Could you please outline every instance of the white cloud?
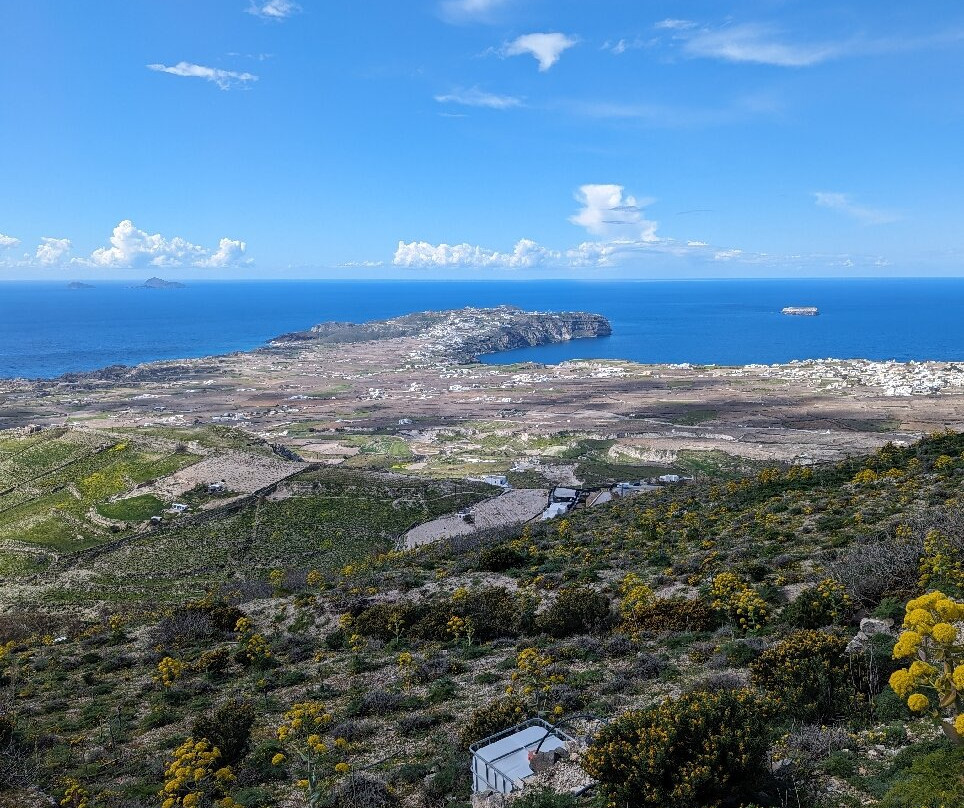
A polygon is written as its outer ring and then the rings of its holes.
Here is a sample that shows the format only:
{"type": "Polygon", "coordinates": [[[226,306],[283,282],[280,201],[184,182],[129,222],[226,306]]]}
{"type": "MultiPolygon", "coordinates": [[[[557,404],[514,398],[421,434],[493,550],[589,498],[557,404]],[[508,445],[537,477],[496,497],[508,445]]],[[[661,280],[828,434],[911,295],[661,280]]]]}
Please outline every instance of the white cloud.
{"type": "Polygon", "coordinates": [[[91,255],[87,263],[95,266],[117,268],[189,266],[212,268],[222,268],[250,263],[244,259],[246,244],[242,241],[221,238],[217,249],[213,251],[178,237],[167,239],[159,234],[152,235],[135,227],[131,220],[124,220],[115,227],[110,239],[111,246],[97,249],[91,255]]]}
{"type": "Polygon", "coordinates": [[[4,249],[18,246],[21,243],[19,239],[14,237],[5,235],[0,232],[0,249],[4,249]]]}
{"type": "Polygon", "coordinates": [[[211,268],[221,268],[240,265],[248,262],[244,257],[246,249],[246,242],[224,238],[220,238],[218,250],[208,257],[197,262],[195,266],[211,268]]]}
{"type": "Polygon", "coordinates": [[[615,41],[606,41],[600,49],[608,51],[616,55],[620,55],[628,51],[641,49],[649,47],[657,43],[659,39],[645,39],[638,37],[631,39],[622,38],[615,41]]]}
{"type": "Polygon", "coordinates": [[[519,269],[550,266],[569,267],[612,267],[632,253],[660,251],[670,253],[685,250],[682,245],[656,237],[657,222],[645,219],[643,208],[654,200],[638,200],[633,196],[625,194],[623,185],[588,184],[580,187],[575,197],[583,207],[570,218],[570,222],[586,229],[590,234],[601,237],[601,241],[587,241],[565,251],[549,248],[529,239],[521,239],[509,253],[466,243],[452,245],[444,243],[435,245],[425,242],[399,242],[393,261],[395,266],[414,268],[499,268],[519,269]]]}
{"type": "Polygon", "coordinates": [[[495,9],[506,4],[509,0],[445,0],[440,4],[443,17],[452,22],[465,22],[473,20],[485,20],[495,9]]]}
{"type": "Polygon", "coordinates": [[[521,36],[504,46],[502,52],[504,56],[512,56],[530,54],[539,62],[539,72],[546,72],[558,61],[564,51],[578,44],[578,39],[559,33],[534,33],[521,36]]]}
{"type": "Polygon", "coordinates": [[[34,256],[35,262],[43,266],[53,266],[61,263],[65,260],[71,249],[71,241],[66,238],[60,238],[42,237],[34,256]]]}
{"type": "Polygon", "coordinates": [[[349,261],[338,265],[339,268],[376,268],[384,266],[385,261],[379,261],[364,260],[360,261],[349,261]]]}
{"type": "Polygon", "coordinates": [[[814,65],[840,55],[842,50],[840,45],[829,43],[792,43],[780,40],[780,31],[771,26],[757,23],[745,23],[717,29],[704,29],[697,32],[682,34],[685,38],[684,53],[693,57],[714,58],[732,62],[765,64],[786,67],[804,67],[814,65]]]}
{"type": "Polygon", "coordinates": [[[392,263],[397,267],[432,269],[483,269],[586,268],[651,267],[662,273],[678,269],[682,272],[731,272],[746,269],[750,272],[815,270],[821,272],[834,267],[865,272],[888,265],[883,257],[833,254],[778,255],[714,245],[702,240],[681,240],[656,235],[657,223],[644,217],[644,208],[653,202],[626,194],[624,186],[608,184],[583,185],[575,195],[583,207],[569,220],[599,238],[562,250],[547,247],[529,239],[521,239],[509,252],[466,243],[456,244],[399,241],[392,263]]]}
{"type": "Polygon", "coordinates": [[[435,96],[435,100],[440,103],[454,103],[469,106],[496,109],[507,109],[521,106],[523,102],[520,98],[494,94],[475,88],[456,89],[446,94],[435,96]]]}
{"type": "Polygon", "coordinates": [[[544,265],[548,262],[561,260],[561,254],[547,249],[529,239],[521,239],[511,252],[501,252],[465,243],[453,245],[443,243],[434,245],[424,242],[399,243],[392,262],[396,266],[411,268],[490,268],[494,267],[515,268],[530,268],[544,265]]]}
{"type": "Polygon", "coordinates": [[[687,30],[696,27],[696,23],[689,20],[668,18],[654,24],[654,28],[661,30],[687,30]]]}
{"type": "Polygon", "coordinates": [[[291,16],[301,11],[301,6],[292,0],[267,0],[267,2],[260,0],[256,1],[252,0],[247,10],[247,13],[267,19],[279,21],[291,16]]]}
{"type": "Polygon", "coordinates": [[[839,211],[864,224],[870,225],[891,223],[898,220],[899,216],[889,211],[871,208],[855,203],[849,194],[837,192],[814,192],[815,203],[819,206],[839,211]]]}
{"type": "Polygon", "coordinates": [[[655,201],[651,199],[638,200],[630,195],[624,195],[624,186],[610,184],[590,184],[581,186],[575,197],[584,207],[570,218],[570,222],[586,229],[589,233],[614,241],[630,241],[655,242],[659,240],[656,235],[657,223],[646,219],[643,208],[655,201]]]}
{"type": "Polygon", "coordinates": [[[160,64],[147,64],[148,69],[173,75],[183,77],[200,78],[215,83],[221,90],[228,90],[235,86],[243,86],[258,80],[258,76],[247,72],[231,71],[199,65],[182,61],[172,66],[160,64]]]}

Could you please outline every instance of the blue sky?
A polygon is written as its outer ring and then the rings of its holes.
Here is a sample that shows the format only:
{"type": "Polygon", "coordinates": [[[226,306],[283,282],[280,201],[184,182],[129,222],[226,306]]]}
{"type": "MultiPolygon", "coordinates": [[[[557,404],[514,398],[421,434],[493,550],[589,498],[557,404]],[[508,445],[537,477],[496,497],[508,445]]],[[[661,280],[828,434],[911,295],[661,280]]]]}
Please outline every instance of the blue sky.
{"type": "Polygon", "coordinates": [[[0,278],[127,277],[155,274],[173,277],[698,277],[964,274],[964,90],[964,10],[959,2],[842,2],[771,0],[664,2],[631,0],[283,0],[0,0],[0,278]]]}

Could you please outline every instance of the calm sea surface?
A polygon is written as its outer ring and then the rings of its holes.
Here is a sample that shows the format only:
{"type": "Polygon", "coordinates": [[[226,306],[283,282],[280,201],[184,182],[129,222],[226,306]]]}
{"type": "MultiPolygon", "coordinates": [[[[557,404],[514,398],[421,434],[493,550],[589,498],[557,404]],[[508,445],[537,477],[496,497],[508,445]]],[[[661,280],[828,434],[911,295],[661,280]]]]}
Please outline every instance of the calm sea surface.
{"type": "Polygon", "coordinates": [[[64,283],[0,282],[0,377],[47,377],[119,363],[132,364],[157,359],[200,356],[254,348],[276,335],[327,320],[363,321],[422,310],[507,304],[542,310],[588,310],[611,318],[613,337],[510,352],[487,358],[490,362],[538,361],[556,362],[572,358],[623,358],[641,361],[735,364],[784,362],[793,359],[832,357],[844,358],[964,360],[964,279],[888,280],[853,280],[620,282],[342,282],[338,281],[193,283],[179,290],[151,290],[103,282],[88,290],[69,290],[64,283]],[[788,317],[779,313],[787,305],[820,307],[820,317],[788,317]]]}

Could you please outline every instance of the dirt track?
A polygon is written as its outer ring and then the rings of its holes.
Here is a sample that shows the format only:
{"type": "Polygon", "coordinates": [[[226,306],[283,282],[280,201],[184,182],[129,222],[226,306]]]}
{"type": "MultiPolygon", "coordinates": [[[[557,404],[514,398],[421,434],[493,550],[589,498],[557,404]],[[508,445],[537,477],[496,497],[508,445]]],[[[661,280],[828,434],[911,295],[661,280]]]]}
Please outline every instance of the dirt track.
{"type": "Polygon", "coordinates": [[[457,535],[467,535],[480,530],[513,525],[528,521],[541,513],[546,506],[548,491],[541,489],[520,489],[509,491],[499,496],[476,505],[472,510],[475,519],[474,524],[467,523],[458,515],[445,516],[415,527],[405,537],[407,547],[411,548],[457,535]]]}

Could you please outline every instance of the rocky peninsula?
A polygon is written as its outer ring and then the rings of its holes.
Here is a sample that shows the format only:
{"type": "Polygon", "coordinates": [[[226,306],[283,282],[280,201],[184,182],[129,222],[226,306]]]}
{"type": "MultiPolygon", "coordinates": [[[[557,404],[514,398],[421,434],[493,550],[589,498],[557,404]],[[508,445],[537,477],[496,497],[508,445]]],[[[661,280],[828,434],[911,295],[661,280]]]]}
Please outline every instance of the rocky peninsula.
{"type": "Polygon", "coordinates": [[[349,322],[328,322],[316,325],[306,331],[282,335],[271,341],[271,346],[280,347],[294,343],[342,344],[419,336],[424,346],[413,356],[425,359],[444,359],[463,364],[476,362],[479,356],[503,351],[569,341],[575,339],[608,336],[612,333],[610,322],[602,315],[584,312],[548,312],[524,311],[516,307],[505,305],[492,308],[465,308],[456,310],[419,312],[395,318],[358,324],[349,322]]]}

